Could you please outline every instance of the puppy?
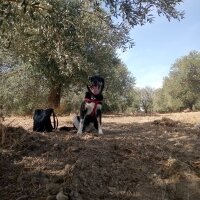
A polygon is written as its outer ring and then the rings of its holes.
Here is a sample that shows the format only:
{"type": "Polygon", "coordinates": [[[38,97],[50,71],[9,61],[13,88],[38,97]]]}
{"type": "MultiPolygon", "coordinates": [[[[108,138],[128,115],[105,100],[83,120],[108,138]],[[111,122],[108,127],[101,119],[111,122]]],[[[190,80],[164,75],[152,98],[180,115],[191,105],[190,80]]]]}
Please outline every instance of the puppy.
{"type": "Polygon", "coordinates": [[[78,129],[77,134],[81,134],[92,124],[98,132],[98,134],[103,134],[102,127],[101,128],[102,110],[102,105],[103,97],[102,92],[104,88],[104,80],[102,77],[98,76],[93,76],[89,78],[90,82],[90,85],[87,85],[87,90],[88,90],[85,94],[85,98],[81,105],[80,112],[80,116],[75,117],[73,121],[74,126],[78,129]]]}

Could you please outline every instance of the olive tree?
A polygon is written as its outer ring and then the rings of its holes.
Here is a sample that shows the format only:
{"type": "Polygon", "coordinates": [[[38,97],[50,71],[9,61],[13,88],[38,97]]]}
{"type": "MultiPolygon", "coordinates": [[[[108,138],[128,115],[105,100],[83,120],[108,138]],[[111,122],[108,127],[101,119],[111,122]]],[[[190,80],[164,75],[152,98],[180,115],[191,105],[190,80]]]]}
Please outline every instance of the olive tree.
{"type": "Polygon", "coordinates": [[[152,22],[154,18],[151,10],[156,10],[159,15],[164,15],[170,21],[172,18],[180,20],[183,16],[183,12],[176,9],[176,6],[182,2],[181,0],[160,0],[156,1],[146,0],[131,1],[108,0],[90,1],[92,0],[71,0],[67,1],[45,0],[41,2],[37,0],[0,0],[0,43],[3,53],[9,53],[21,60],[32,69],[41,75],[42,79],[46,79],[49,88],[48,105],[55,107],[59,106],[62,90],[68,88],[70,84],[74,83],[78,84],[86,82],[88,75],[96,73],[109,77],[109,74],[115,66],[113,61],[116,57],[115,51],[120,48],[126,49],[133,46],[133,42],[129,35],[129,31],[136,26],[152,22]]]}

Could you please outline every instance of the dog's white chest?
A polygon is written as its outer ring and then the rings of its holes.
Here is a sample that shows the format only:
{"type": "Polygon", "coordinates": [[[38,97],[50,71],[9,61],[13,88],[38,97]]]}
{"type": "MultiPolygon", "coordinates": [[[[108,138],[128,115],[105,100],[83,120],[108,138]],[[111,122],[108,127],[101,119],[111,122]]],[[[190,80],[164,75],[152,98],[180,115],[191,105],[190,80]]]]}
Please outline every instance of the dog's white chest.
{"type": "Polygon", "coordinates": [[[86,110],[87,108],[87,115],[89,115],[94,112],[95,114],[98,109],[101,109],[102,105],[101,104],[97,104],[97,105],[93,102],[89,103],[86,103],[85,106],[86,110]]]}

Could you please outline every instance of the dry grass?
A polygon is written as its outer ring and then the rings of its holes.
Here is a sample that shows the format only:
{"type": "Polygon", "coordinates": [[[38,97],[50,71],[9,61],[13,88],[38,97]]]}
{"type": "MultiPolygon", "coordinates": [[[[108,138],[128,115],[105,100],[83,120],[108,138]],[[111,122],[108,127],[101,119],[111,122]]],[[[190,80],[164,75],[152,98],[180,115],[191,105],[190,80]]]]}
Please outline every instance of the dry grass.
{"type": "MultiPolygon", "coordinates": [[[[121,124],[144,123],[151,122],[155,120],[159,120],[163,118],[169,118],[175,121],[179,121],[183,123],[189,123],[194,125],[200,123],[200,112],[190,112],[186,113],[179,113],[161,114],[157,114],[144,116],[124,115],[123,114],[119,115],[104,115],[103,118],[103,123],[117,123],[121,124]]],[[[5,125],[20,126],[26,129],[27,130],[32,130],[33,121],[31,116],[23,117],[18,117],[20,116],[16,117],[13,117],[5,118],[4,123],[5,125]]],[[[74,114],[62,117],[58,116],[59,122],[59,126],[69,125],[70,127],[72,124],[72,119],[74,115],[74,114]]]]}
{"type": "Polygon", "coordinates": [[[152,121],[164,118],[169,118],[176,121],[180,121],[183,123],[189,123],[193,124],[200,123],[200,112],[192,112],[188,113],[179,113],[161,114],[157,114],[144,116],[140,116],[122,115],[109,115],[103,120],[107,123],[113,123],[111,122],[126,124],[137,122],[135,123],[141,123],[152,122],[152,121]]]}

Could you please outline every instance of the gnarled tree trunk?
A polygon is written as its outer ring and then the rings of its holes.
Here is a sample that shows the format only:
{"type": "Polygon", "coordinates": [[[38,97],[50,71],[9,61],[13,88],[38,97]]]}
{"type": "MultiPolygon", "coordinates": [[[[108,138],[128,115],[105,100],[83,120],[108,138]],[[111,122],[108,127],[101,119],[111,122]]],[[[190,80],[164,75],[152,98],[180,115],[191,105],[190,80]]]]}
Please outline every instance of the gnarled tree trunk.
{"type": "Polygon", "coordinates": [[[48,106],[52,108],[58,108],[60,106],[61,92],[62,85],[60,84],[58,85],[56,85],[51,88],[50,91],[48,98],[48,106]]]}

